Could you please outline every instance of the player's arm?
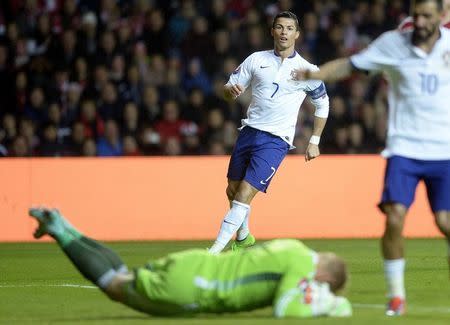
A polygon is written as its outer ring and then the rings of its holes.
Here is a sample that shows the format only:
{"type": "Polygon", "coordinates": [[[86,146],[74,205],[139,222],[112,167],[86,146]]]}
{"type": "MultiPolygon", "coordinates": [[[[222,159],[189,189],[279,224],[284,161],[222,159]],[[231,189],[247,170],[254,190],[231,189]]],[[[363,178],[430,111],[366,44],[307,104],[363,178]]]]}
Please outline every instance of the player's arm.
{"type": "Polygon", "coordinates": [[[344,79],[351,75],[354,70],[354,68],[349,58],[340,58],[328,62],[320,66],[320,70],[312,71],[314,70],[303,70],[297,69],[293,74],[293,78],[297,80],[306,80],[311,79],[322,80],[325,82],[334,82],[339,80],[344,79]]]}
{"type": "MultiPolygon", "coordinates": [[[[308,88],[310,89],[305,92],[310,96],[311,102],[315,107],[315,114],[313,130],[308,146],[305,153],[305,161],[312,160],[320,155],[319,145],[321,136],[327,121],[328,116],[329,112],[329,98],[326,91],[326,88],[323,82],[318,80],[308,82],[308,88]]],[[[314,69],[317,70],[317,67],[314,69]]]]}
{"type": "Polygon", "coordinates": [[[352,315],[352,306],[346,298],[336,296],[331,292],[328,284],[306,279],[299,281],[298,277],[294,276],[285,275],[280,284],[274,303],[274,316],[278,318],[294,317],[299,318],[304,318],[320,316],[325,316],[346,317],[352,315]]]}
{"type": "Polygon", "coordinates": [[[228,82],[224,86],[224,99],[229,100],[235,99],[244,92],[246,88],[250,85],[251,80],[253,76],[253,68],[256,59],[254,54],[252,54],[243,61],[233,72],[230,76],[228,82]]]}
{"type": "Polygon", "coordinates": [[[242,85],[238,84],[226,84],[224,87],[224,98],[227,100],[233,100],[235,99],[244,92],[245,89],[242,85]]]}
{"type": "Polygon", "coordinates": [[[327,82],[335,82],[349,77],[353,71],[373,71],[377,72],[390,70],[392,66],[396,66],[399,64],[398,57],[399,54],[396,48],[401,40],[398,31],[390,31],[383,34],[375,40],[364,50],[350,57],[336,59],[328,62],[320,66],[320,70],[308,69],[301,68],[293,71],[292,76],[293,80],[299,80],[318,79],[327,82]]]}

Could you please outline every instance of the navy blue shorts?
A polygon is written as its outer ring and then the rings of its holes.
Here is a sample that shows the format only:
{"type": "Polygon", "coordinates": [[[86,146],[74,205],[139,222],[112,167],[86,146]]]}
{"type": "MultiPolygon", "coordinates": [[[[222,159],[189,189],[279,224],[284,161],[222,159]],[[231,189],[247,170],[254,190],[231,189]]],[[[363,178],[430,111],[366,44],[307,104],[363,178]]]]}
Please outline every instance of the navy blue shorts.
{"type": "Polygon", "coordinates": [[[450,160],[442,160],[436,161],[411,159],[398,156],[392,156],[387,161],[383,193],[380,205],[384,203],[400,203],[409,208],[414,199],[416,187],[419,181],[423,180],[426,186],[429,203],[433,212],[442,211],[450,211],[450,160]]]}
{"type": "Polygon", "coordinates": [[[290,145],[279,137],[264,131],[258,130],[246,125],[240,132],[230,159],[227,176],[231,180],[244,180],[260,191],[266,192],[271,180],[279,166],[289,150],[290,145]]]}

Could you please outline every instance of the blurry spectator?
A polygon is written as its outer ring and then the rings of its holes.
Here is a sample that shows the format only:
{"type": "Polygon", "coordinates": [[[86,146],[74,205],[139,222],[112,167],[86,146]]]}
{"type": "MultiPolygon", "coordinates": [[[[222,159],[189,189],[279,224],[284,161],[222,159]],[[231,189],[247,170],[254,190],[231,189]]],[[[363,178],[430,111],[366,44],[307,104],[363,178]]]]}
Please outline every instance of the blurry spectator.
{"type": "Polygon", "coordinates": [[[194,18],[190,29],[183,41],[182,46],[183,52],[187,59],[197,57],[203,60],[207,56],[211,54],[204,50],[209,49],[211,44],[210,34],[208,28],[208,22],[205,17],[198,16],[194,18]]]}
{"type": "Polygon", "coordinates": [[[128,135],[123,138],[123,155],[126,156],[138,156],[141,154],[140,153],[136,139],[132,136],[128,135]]]}
{"type": "Polygon", "coordinates": [[[189,93],[193,88],[198,87],[207,95],[210,93],[211,89],[210,81],[207,75],[203,70],[201,62],[197,57],[193,59],[189,60],[185,74],[182,82],[183,86],[189,93]]]}
{"type": "MultiPolygon", "coordinates": [[[[208,56],[204,58],[205,69],[207,73],[211,75],[216,74],[220,68],[222,62],[233,54],[231,44],[229,33],[224,29],[219,29],[213,34],[212,47],[211,51],[208,56]]],[[[235,65],[234,69],[237,67],[235,65]]]]}
{"type": "Polygon", "coordinates": [[[209,142],[208,147],[208,149],[207,154],[212,155],[224,155],[226,154],[226,150],[224,144],[219,140],[213,139],[209,142]]]}
{"type": "Polygon", "coordinates": [[[120,18],[120,9],[118,6],[118,1],[114,0],[101,0],[100,3],[100,10],[99,14],[100,22],[102,29],[109,30],[113,29],[113,28],[118,22],[120,18]]]}
{"type": "Polygon", "coordinates": [[[28,80],[27,76],[25,72],[20,72],[16,75],[15,86],[15,92],[14,90],[15,98],[15,112],[18,114],[23,114],[25,110],[25,107],[27,102],[28,80]]]}
{"type": "Polygon", "coordinates": [[[46,122],[50,124],[54,125],[57,131],[57,137],[59,142],[65,141],[64,140],[64,138],[70,135],[71,131],[70,130],[70,124],[65,124],[62,119],[62,117],[61,108],[59,104],[55,102],[54,102],[49,105],[47,112],[47,118],[46,122]]]}
{"type": "Polygon", "coordinates": [[[106,66],[102,64],[99,64],[95,66],[93,75],[93,79],[92,79],[84,93],[84,96],[91,98],[98,98],[100,95],[104,86],[108,83],[109,79],[108,70],[106,66]]]}
{"type": "Polygon", "coordinates": [[[77,0],[65,0],[63,6],[62,14],[60,18],[60,24],[63,30],[64,29],[68,29],[75,28],[75,29],[79,27],[81,19],[78,10],[77,4],[77,0]]]}
{"type": "Polygon", "coordinates": [[[29,99],[25,107],[25,116],[30,119],[39,123],[44,122],[46,118],[47,110],[46,100],[44,90],[40,87],[36,87],[31,90],[29,99]]]}
{"type": "Polygon", "coordinates": [[[169,45],[167,32],[165,29],[165,18],[163,12],[159,9],[154,9],[146,14],[145,25],[142,34],[142,38],[147,45],[148,54],[152,55],[156,54],[165,55],[168,53],[169,45]]]}
{"type": "Polygon", "coordinates": [[[364,142],[364,133],[363,128],[360,123],[353,122],[348,128],[348,136],[349,146],[346,152],[350,154],[367,153],[367,147],[365,143],[364,142]]]}
{"type": "Polygon", "coordinates": [[[90,137],[97,138],[103,135],[104,131],[104,123],[100,116],[98,115],[96,106],[94,101],[88,99],[83,101],[81,105],[80,120],[84,126],[85,132],[86,137],[90,137]]]}
{"type": "Polygon", "coordinates": [[[50,18],[48,14],[44,13],[38,17],[37,23],[36,30],[33,38],[29,39],[28,43],[28,47],[30,50],[30,54],[35,55],[43,55],[47,54],[47,52],[52,42],[52,34],[51,29],[50,18]]]}
{"type": "Polygon", "coordinates": [[[203,133],[204,135],[204,139],[207,145],[213,140],[223,142],[224,136],[224,117],[221,110],[217,108],[213,108],[208,112],[207,119],[205,129],[203,133]]]}
{"type": "Polygon", "coordinates": [[[158,54],[157,54],[150,56],[150,60],[148,68],[147,74],[144,79],[146,83],[155,86],[159,87],[163,85],[165,81],[166,69],[166,64],[165,60],[163,56],[158,54]]]}
{"type": "Polygon", "coordinates": [[[234,122],[230,121],[226,121],[224,122],[223,131],[223,144],[227,154],[228,153],[231,154],[233,148],[238,136],[238,130],[237,126],[234,122]]]}
{"type": "Polygon", "coordinates": [[[66,141],[66,155],[71,156],[79,156],[83,155],[83,148],[84,142],[86,138],[85,133],[85,128],[83,123],[78,121],[72,125],[72,127],[70,136],[66,141]]]}
{"type": "Polygon", "coordinates": [[[197,15],[196,11],[195,2],[192,0],[185,0],[180,3],[180,9],[170,18],[168,26],[168,30],[170,38],[169,43],[176,47],[180,45],[185,36],[189,30],[193,19],[197,15]]]}
{"type": "Polygon", "coordinates": [[[70,67],[74,63],[76,58],[81,54],[77,47],[77,38],[75,30],[71,29],[67,29],[69,30],[64,30],[59,43],[58,43],[53,56],[52,60],[57,66],[70,67]]]}
{"type": "Polygon", "coordinates": [[[97,156],[97,148],[96,143],[92,138],[88,138],[84,141],[82,149],[82,155],[86,157],[93,157],[97,156]]]}
{"type": "Polygon", "coordinates": [[[38,152],[40,156],[51,156],[53,157],[58,156],[62,156],[66,152],[65,147],[62,142],[58,141],[58,131],[56,126],[52,124],[48,124],[43,127],[42,137],[41,138],[40,144],[38,148],[38,152]]]}
{"type": "Polygon", "coordinates": [[[80,85],[80,87],[84,90],[87,86],[89,81],[89,77],[88,64],[85,58],[80,56],[78,57],[77,57],[74,64],[74,68],[71,74],[71,78],[70,79],[80,85]]]}
{"type": "Polygon", "coordinates": [[[163,153],[168,156],[178,156],[182,154],[182,148],[179,137],[171,136],[167,138],[166,138],[164,142],[163,149],[163,153]]]}
{"type": "Polygon", "coordinates": [[[135,102],[137,105],[141,105],[142,95],[142,90],[143,86],[140,78],[138,69],[136,65],[132,65],[128,67],[125,81],[118,85],[118,91],[122,100],[126,102],[131,101],[135,102]]]}
{"type": "Polygon", "coordinates": [[[203,153],[200,141],[200,138],[198,133],[192,132],[193,133],[189,133],[185,134],[182,140],[182,153],[185,155],[199,155],[203,153]]]}
{"type": "Polygon", "coordinates": [[[0,130],[0,142],[4,147],[8,148],[11,144],[18,133],[17,126],[17,122],[13,114],[8,113],[3,116],[2,120],[2,124],[0,130]]]}
{"type": "Polygon", "coordinates": [[[98,51],[97,50],[96,61],[97,63],[101,63],[107,65],[105,66],[111,67],[114,56],[117,54],[116,47],[116,41],[114,33],[110,31],[104,31],[100,36],[100,47],[98,51]]]}
{"type": "Polygon", "coordinates": [[[183,90],[181,84],[180,71],[176,68],[169,68],[167,71],[166,80],[165,84],[161,88],[161,95],[163,100],[167,100],[170,99],[182,103],[186,101],[186,94],[183,90]]]}
{"type": "Polygon", "coordinates": [[[109,76],[109,79],[117,86],[124,82],[126,77],[126,69],[125,71],[126,65],[125,60],[123,56],[124,55],[117,54],[112,58],[111,69],[109,76]]]}
{"type": "Polygon", "coordinates": [[[211,1],[210,2],[210,8],[209,13],[208,20],[210,27],[210,32],[214,32],[220,29],[225,29],[226,27],[227,14],[228,14],[226,10],[226,0],[213,0],[211,1]]]}
{"type": "Polygon", "coordinates": [[[139,139],[140,147],[142,149],[142,153],[146,155],[152,155],[161,154],[160,150],[161,140],[160,136],[151,125],[147,123],[142,127],[139,139]]]}
{"type": "Polygon", "coordinates": [[[63,104],[61,115],[61,124],[65,126],[71,125],[74,121],[78,118],[80,110],[80,102],[82,89],[78,83],[73,82],[68,85],[67,90],[67,94],[65,100],[63,104]]]}
{"type": "Polygon", "coordinates": [[[122,104],[118,98],[117,91],[113,83],[107,82],[104,86],[101,92],[101,96],[98,102],[98,112],[103,120],[112,119],[119,120],[121,116],[122,108],[122,104]]]}
{"type": "Polygon", "coordinates": [[[188,99],[187,105],[182,109],[181,117],[185,120],[192,121],[196,123],[197,125],[202,126],[206,121],[207,111],[204,94],[202,90],[198,88],[193,88],[190,93],[188,99]]]}
{"type": "Polygon", "coordinates": [[[319,27],[319,23],[317,15],[314,11],[305,13],[301,22],[303,24],[302,28],[302,32],[300,36],[300,47],[302,56],[312,61],[312,62],[316,62],[315,54],[319,39],[320,34],[319,27]]]}
{"type": "Polygon", "coordinates": [[[0,43],[0,90],[1,88],[0,95],[0,102],[2,106],[0,113],[6,111],[14,111],[14,86],[11,82],[11,79],[13,79],[13,75],[10,68],[8,48],[4,45],[0,43]]]}
{"type": "Polygon", "coordinates": [[[24,136],[20,135],[14,139],[8,152],[8,155],[12,157],[28,157],[32,155],[32,153],[27,141],[27,140],[24,136]]]}
{"type": "Polygon", "coordinates": [[[120,20],[119,26],[117,26],[116,30],[117,38],[117,42],[116,49],[117,47],[117,52],[122,54],[123,55],[130,55],[132,51],[134,39],[131,28],[130,23],[127,19],[124,18],[120,20]]]}
{"type": "Polygon", "coordinates": [[[83,55],[92,63],[94,59],[98,47],[97,40],[97,19],[96,15],[92,12],[86,12],[83,16],[81,22],[81,31],[79,39],[80,41],[80,50],[83,55]]]}
{"type": "MultiPolygon", "coordinates": [[[[58,67],[54,72],[52,80],[50,81],[49,90],[50,100],[57,101],[62,101],[65,99],[66,93],[68,89],[70,81],[70,74],[68,69],[64,67],[58,67]]],[[[31,78],[30,81],[31,84],[31,78]]]]}
{"type": "Polygon", "coordinates": [[[146,122],[153,123],[159,118],[162,111],[160,107],[159,98],[159,94],[157,88],[152,86],[148,86],[144,88],[142,102],[140,110],[142,119],[146,122]]]}
{"type": "Polygon", "coordinates": [[[139,112],[137,107],[135,103],[132,102],[128,102],[124,107],[122,119],[121,123],[122,127],[122,128],[121,132],[122,136],[129,136],[136,137],[138,136],[139,126],[139,112]]]}
{"type": "Polygon", "coordinates": [[[178,103],[172,100],[169,100],[163,103],[162,119],[155,124],[155,129],[159,134],[163,143],[169,138],[174,137],[181,140],[182,134],[182,129],[186,122],[180,118],[180,115],[178,103]]]}
{"type": "Polygon", "coordinates": [[[34,154],[36,152],[36,148],[38,147],[40,142],[39,138],[36,133],[36,126],[34,122],[30,119],[26,118],[22,118],[19,123],[19,135],[25,137],[30,153],[30,154],[34,154]]]}
{"type": "Polygon", "coordinates": [[[99,138],[96,144],[97,148],[97,156],[119,156],[123,155],[123,147],[118,128],[117,124],[114,120],[110,119],[105,122],[105,127],[104,136],[99,138]]]}

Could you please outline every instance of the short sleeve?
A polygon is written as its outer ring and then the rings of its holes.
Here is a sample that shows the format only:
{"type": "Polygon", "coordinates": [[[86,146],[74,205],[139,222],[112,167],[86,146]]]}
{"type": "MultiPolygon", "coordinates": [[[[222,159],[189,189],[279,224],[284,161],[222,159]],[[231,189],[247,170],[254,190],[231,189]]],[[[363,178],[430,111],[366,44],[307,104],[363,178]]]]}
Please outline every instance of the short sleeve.
{"type": "Polygon", "coordinates": [[[231,75],[227,83],[227,85],[232,85],[239,84],[245,88],[247,88],[250,84],[253,74],[253,69],[254,55],[251,55],[245,59],[231,75]]]}
{"type": "Polygon", "coordinates": [[[383,34],[372,42],[367,48],[356,54],[350,57],[350,61],[355,69],[369,71],[379,71],[389,69],[389,67],[396,65],[398,61],[395,57],[395,53],[396,49],[395,40],[398,36],[397,32],[391,31],[383,34]]]}

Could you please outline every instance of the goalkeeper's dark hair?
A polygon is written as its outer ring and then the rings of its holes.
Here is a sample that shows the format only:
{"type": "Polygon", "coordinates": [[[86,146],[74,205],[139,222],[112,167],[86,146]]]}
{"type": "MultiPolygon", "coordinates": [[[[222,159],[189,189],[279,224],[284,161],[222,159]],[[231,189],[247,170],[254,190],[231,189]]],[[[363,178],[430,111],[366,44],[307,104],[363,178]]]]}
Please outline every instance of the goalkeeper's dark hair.
{"type": "Polygon", "coordinates": [[[279,13],[274,17],[272,25],[272,28],[275,28],[276,23],[278,18],[286,18],[294,20],[297,32],[299,29],[299,23],[298,19],[296,15],[290,11],[283,11],[279,13]]]}

